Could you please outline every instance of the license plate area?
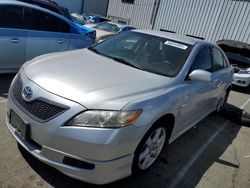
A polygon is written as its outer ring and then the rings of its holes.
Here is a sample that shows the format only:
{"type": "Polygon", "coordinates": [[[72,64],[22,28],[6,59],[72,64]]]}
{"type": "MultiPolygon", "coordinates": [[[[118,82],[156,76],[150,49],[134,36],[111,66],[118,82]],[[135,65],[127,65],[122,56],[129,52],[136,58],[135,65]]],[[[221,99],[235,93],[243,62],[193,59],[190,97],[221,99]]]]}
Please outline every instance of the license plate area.
{"type": "Polygon", "coordinates": [[[23,139],[27,140],[29,139],[30,131],[30,125],[24,122],[15,112],[11,110],[10,113],[10,118],[9,123],[12,124],[10,125],[16,129],[16,130],[20,135],[23,139]]]}

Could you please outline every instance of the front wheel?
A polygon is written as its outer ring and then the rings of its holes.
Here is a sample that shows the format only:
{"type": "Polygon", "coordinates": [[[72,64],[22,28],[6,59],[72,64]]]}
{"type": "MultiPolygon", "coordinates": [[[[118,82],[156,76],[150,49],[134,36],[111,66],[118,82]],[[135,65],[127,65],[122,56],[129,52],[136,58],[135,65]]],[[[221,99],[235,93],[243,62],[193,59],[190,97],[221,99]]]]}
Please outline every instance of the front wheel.
{"type": "Polygon", "coordinates": [[[166,141],[167,134],[166,133],[166,129],[161,126],[157,126],[150,129],[140,143],[136,150],[132,167],[133,173],[147,170],[156,160],[159,156],[163,148],[166,141]]]}

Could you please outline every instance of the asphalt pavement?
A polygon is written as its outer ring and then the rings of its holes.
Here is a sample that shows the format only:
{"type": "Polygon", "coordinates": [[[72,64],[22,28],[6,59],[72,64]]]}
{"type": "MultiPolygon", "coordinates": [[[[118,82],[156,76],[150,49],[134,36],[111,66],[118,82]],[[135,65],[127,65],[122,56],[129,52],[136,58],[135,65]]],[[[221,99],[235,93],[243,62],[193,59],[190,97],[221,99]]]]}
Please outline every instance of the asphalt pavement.
{"type": "MultiPolygon", "coordinates": [[[[97,186],[85,183],[71,178],[61,173],[55,169],[40,162],[29,154],[17,144],[5,125],[6,100],[9,86],[14,75],[0,75],[0,187],[22,187],[26,188],[33,187],[82,187],[86,188],[91,187],[134,187],[138,188],[143,187],[160,187],[164,188],[171,187],[200,187],[213,188],[217,187],[224,188],[249,188],[250,186],[250,127],[229,121],[228,119],[220,114],[212,114],[203,120],[167,147],[163,152],[160,158],[153,167],[150,168],[146,173],[135,176],[129,177],[114,183],[102,186],[97,186]]],[[[228,103],[238,108],[241,108],[250,113],[250,89],[243,89],[235,87],[230,94],[228,103]]]]}

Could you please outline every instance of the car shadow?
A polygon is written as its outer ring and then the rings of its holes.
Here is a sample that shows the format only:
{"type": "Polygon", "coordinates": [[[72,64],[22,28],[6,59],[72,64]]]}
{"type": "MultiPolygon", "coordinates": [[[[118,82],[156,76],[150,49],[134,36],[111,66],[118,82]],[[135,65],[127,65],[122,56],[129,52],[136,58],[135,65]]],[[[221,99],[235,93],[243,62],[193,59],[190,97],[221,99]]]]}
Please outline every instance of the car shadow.
{"type": "Polygon", "coordinates": [[[250,127],[250,114],[244,110],[237,107],[231,104],[225,104],[222,110],[221,109],[221,113],[224,117],[233,122],[240,125],[250,127]]]}
{"type": "Polygon", "coordinates": [[[0,74],[0,97],[5,98],[9,97],[8,96],[8,92],[10,85],[12,81],[15,76],[15,74],[0,74]]]}
{"type": "Polygon", "coordinates": [[[93,187],[97,187],[97,186],[80,181],[77,180],[63,174],[54,168],[49,166],[44,163],[41,162],[28,153],[20,144],[18,144],[18,148],[24,158],[28,163],[32,169],[36,172],[48,183],[54,187],[87,187],[91,188],[93,187]]]}
{"type": "Polygon", "coordinates": [[[250,94],[250,86],[248,87],[242,87],[234,85],[232,87],[233,92],[234,91],[236,91],[241,93],[250,94]]]}
{"type": "Polygon", "coordinates": [[[195,126],[197,128],[192,128],[165,149],[162,153],[158,161],[148,170],[142,174],[132,176],[107,185],[99,186],[90,184],[68,177],[57,170],[39,161],[33,157],[25,150],[20,145],[19,148],[20,152],[31,168],[53,187],[82,187],[86,188],[99,187],[122,187],[120,188],[134,187],[138,188],[143,187],[168,187],[171,183],[182,171],[184,166],[191,160],[193,156],[218,130],[226,121],[229,124],[220,132],[210,144],[211,147],[207,147],[188,170],[180,181],[175,187],[194,187],[198,184],[205,173],[210,167],[212,164],[217,163],[232,168],[239,168],[239,164],[235,164],[231,162],[219,158],[231,144],[237,135],[241,127],[241,125],[229,122],[219,114],[212,114],[195,126]]]}

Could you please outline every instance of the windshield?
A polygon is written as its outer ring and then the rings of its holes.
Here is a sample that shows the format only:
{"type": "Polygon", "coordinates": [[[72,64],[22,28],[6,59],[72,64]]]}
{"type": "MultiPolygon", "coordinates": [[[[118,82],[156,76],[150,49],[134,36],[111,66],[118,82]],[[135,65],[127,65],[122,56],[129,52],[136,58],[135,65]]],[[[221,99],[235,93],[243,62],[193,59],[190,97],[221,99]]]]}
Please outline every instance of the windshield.
{"type": "Polygon", "coordinates": [[[118,62],[146,71],[157,74],[169,77],[175,77],[179,73],[186,61],[193,47],[192,45],[187,44],[169,39],[147,34],[137,32],[129,31],[120,34],[104,41],[90,48],[89,49],[99,54],[113,59],[118,62]]]}
{"type": "Polygon", "coordinates": [[[94,28],[93,26],[93,28],[109,32],[111,32],[115,33],[119,31],[121,29],[116,25],[111,23],[105,22],[97,24],[94,28]]]}

